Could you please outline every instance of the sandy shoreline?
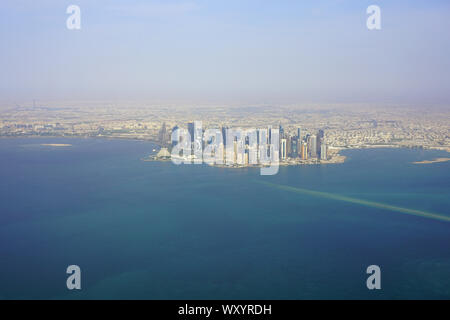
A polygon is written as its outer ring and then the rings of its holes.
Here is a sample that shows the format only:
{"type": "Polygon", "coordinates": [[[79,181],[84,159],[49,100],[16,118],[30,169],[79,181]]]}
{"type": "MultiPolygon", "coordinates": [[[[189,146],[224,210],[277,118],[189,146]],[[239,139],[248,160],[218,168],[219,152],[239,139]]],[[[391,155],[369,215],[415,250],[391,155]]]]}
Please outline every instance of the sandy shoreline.
{"type": "Polygon", "coordinates": [[[427,160],[412,162],[414,164],[425,164],[438,163],[450,161],[450,158],[437,158],[433,160],[427,160]]]}
{"type": "Polygon", "coordinates": [[[70,144],[41,144],[41,146],[45,146],[58,147],[69,147],[73,145],[70,144]]]}

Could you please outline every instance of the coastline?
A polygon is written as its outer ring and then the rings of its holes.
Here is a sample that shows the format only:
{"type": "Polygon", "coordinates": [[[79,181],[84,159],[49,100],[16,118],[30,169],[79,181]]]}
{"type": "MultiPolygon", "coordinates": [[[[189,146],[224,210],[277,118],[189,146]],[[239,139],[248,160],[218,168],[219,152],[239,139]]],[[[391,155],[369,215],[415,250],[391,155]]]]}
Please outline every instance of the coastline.
{"type": "MultiPolygon", "coordinates": [[[[329,147],[332,155],[331,159],[326,160],[310,159],[307,160],[291,159],[287,161],[280,161],[277,165],[284,166],[312,165],[329,164],[337,164],[346,162],[347,157],[339,153],[344,150],[373,149],[392,148],[403,149],[435,150],[444,151],[450,154],[450,147],[424,146],[402,145],[351,145],[353,146],[341,147],[329,147]]],[[[158,141],[137,137],[104,136],[41,136],[31,135],[29,136],[0,136],[0,139],[67,139],[84,139],[117,140],[125,141],[125,140],[146,142],[151,143],[160,148],[163,146],[158,141]]],[[[413,164],[424,164],[441,163],[450,161],[450,158],[440,157],[435,159],[410,162],[413,164]]],[[[259,164],[253,165],[238,165],[212,164],[211,166],[217,167],[234,168],[261,167],[268,166],[266,165],[259,164]]],[[[139,159],[144,162],[157,161],[171,161],[171,159],[161,159],[155,158],[156,154],[152,154],[147,157],[139,159]]],[[[67,147],[72,146],[72,144],[60,143],[42,143],[43,146],[60,147],[67,147]]]]}
{"type": "Polygon", "coordinates": [[[450,161],[450,158],[436,158],[432,160],[425,160],[413,162],[411,163],[415,164],[428,164],[437,163],[441,163],[445,162],[450,161]]]}
{"type": "MultiPolygon", "coordinates": [[[[117,140],[126,140],[148,142],[152,143],[158,146],[158,147],[162,147],[159,141],[142,137],[126,136],[113,136],[99,135],[95,136],[83,135],[69,135],[65,136],[55,135],[12,135],[8,136],[3,134],[0,139],[15,139],[19,138],[42,139],[94,139],[117,140]]],[[[360,145],[338,146],[334,147],[330,145],[330,150],[339,150],[368,149],[391,148],[419,149],[426,150],[436,150],[445,151],[450,154],[450,146],[428,146],[416,145],[404,144],[406,145],[398,144],[385,144],[381,145],[377,144],[362,144],[360,145]]]]}
{"type": "Polygon", "coordinates": [[[43,144],[39,144],[42,146],[58,147],[70,147],[73,145],[71,144],[63,144],[49,143],[45,143],[43,144]]]}

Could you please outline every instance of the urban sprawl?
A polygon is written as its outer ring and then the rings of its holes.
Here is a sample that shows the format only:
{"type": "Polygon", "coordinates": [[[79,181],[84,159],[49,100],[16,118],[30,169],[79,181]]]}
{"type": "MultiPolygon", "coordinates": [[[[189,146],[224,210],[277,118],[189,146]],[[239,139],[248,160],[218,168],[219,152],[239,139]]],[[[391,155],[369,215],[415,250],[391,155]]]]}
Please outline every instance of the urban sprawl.
{"type": "MultiPolygon", "coordinates": [[[[151,106],[139,102],[118,103],[112,102],[40,103],[34,102],[27,105],[0,106],[0,137],[85,137],[148,140],[160,145],[152,155],[152,159],[165,158],[174,145],[172,138],[172,130],[179,127],[193,134],[193,120],[202,122],[202,136],[207,129],[215,129],[221,132],[224,145],[226,140],[225,128],[255,129],[259,131],[263,129],[277,129],[279,136],[279,154],[280,164],[319,163],[331,163],[342,162],[345,158],[338,153],[341,149],[398,147],[450,150],[450,135],[449,131],[450,115],[448,108],[391,106],[353,105],[259,106],[186,106],[175,105],[151,106]]],[[[239,154],[230,159],[241,166],[251,162],[251,146],[247,137],[239,154]]],[[[233,144],[238,143],[236,138],[233,144]]]]}

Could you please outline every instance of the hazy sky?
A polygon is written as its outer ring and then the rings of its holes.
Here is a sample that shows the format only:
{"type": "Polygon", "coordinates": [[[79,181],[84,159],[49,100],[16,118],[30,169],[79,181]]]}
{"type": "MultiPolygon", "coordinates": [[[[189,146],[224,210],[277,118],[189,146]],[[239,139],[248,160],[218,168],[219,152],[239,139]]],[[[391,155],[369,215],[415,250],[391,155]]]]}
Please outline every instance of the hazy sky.
{"type": "Polygon", "coordinates": [[[266,103],[341,102],[376,102],[450,104],[450,1],[402,1],[308,0],[304,1],[270,0],[182,0],[178,1],[98,0],[39,0],[2,0],[0,4],[0,100],[19,102],[36,100],[121,100],[266,103]],[[381,7],[382,30],[370,32],[366,27],[366,7],[374,3],[381,7]],[[81,7],[81,30],[67,30],[66,25],[66,9],[71,3],[81,7]]]}

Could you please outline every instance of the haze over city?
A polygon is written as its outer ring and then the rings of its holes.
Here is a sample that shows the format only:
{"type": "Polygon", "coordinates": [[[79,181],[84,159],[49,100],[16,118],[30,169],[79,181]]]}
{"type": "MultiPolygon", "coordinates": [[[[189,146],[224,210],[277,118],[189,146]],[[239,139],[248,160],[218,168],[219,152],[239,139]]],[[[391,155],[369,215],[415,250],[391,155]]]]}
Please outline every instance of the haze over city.
{"type": "Polygon", "coordinates": [[[449,1],[375,1],[381,9],[381,30],[366,29],[367,8],[374,1],[206,1],[202,0],[162,1],[10,1],[3,1],[0,16],[0,36],[2,43],[0,54],[0,102],[2,106],[31,105],[34,98],[44,105],[51,102],[86,101],[144,101],[150,103],[201,104],[256,104],[329,103],[387,103],[420,106],[437,105],[447,109],[450,102],[450,34],[449,1]],[[81,30],[66,29],[67,8],[72,3],[81,8],[81,30]]]}

